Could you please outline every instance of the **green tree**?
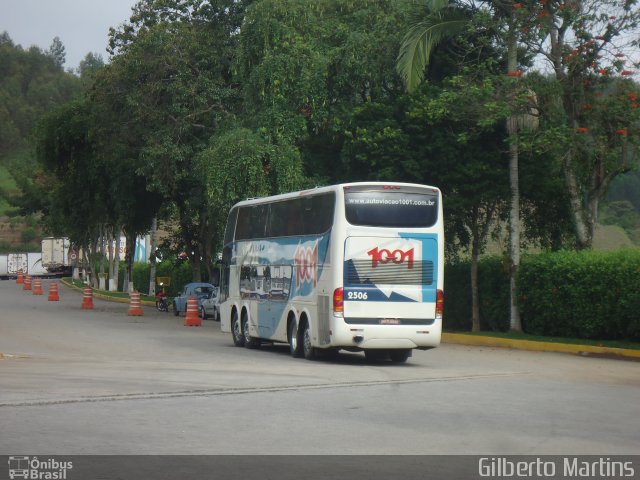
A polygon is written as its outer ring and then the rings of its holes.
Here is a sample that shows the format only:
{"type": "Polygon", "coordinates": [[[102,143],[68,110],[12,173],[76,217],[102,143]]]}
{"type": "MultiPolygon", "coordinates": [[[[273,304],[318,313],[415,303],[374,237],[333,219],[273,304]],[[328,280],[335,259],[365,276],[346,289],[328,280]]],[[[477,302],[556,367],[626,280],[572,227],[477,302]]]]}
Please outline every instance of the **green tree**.
{"type": "Polygon", "coordinates": [[[62,42],[58,36],[55,36],[49,48],[45,53],[52,58],[54,62],[54,64],[58,69],[62,70],[66,59],[66,50],[62,42]]]}
{"type": "Polygon", "coordinates": [[[0,113],[0,179],[5,188],[0,194],[4,208],[12,208],[16,214],[25,215],[32,213],[39,203],[33,193],[37,188],[42,179],[34,159],[30,145],[30,139],[37,121],[43,114],[72,99],[81,93],[81,84],[75,76],[63,71],[55,65],[52,57],[44,53],[38,47],[32,47],[26,50],[12,41],[8,33],[4,32],[0,37],[0,113]]]}
{"type": "Polygon", "coordinates": [[[637,156],[639,111],[637,102],[638,86],[628,79],[633,72],[640,14],[635,1],[606,0],[573,2],[551,0],[537,4],[523,3],[519,14],[530,16],[534,13],[537,21],[529,25],[536,34],[528,38],[527,47],[532,54],[538,54],[550,66],[555,88],[554,95],[542,106],[543,112],[553,123],[542,134],[547,143],[547,148],[561,159],[575,230],[576,245],[580,249],[591,248],[597,217],[598,205],[615,177],[629,170],[637,156]]]}
{"type": "Polygon", "coordinates": [[[466,250],[472,256],[471,281],[475,287],[472,291],[472,324],[475,331],[480,325],[477,268],[478,258],[485,246],[492,227],[503,212],[508,195],[507,171],[503,151],[503,135],[499,125],[482,123],[484,111],[482,105],[495,97],[495,87],[489,82],[475,86],[467,78],[455,77],[437,86],[433,83],[419,88],[412,94],[404,97],[402,101],[388,104],[367,104],[357,109],[344,151],[353,178],[361,178],[369,165],[367,179],[376,180],[395,179],[438,186],[443,191],[447,258],[454,259],[466,250]]]}
{"type": "Polygon", "coordinates": [[[27,140],[38,118],[44,113],[72,99],[80,93],[80,83],[75,76],[62,71],[54,63],[51,56],[44,53],[37,47],[33,47],[26,51],[19,45],[15,45],[8,33],[4,32],[0,37],[0,94],[0,117],[2,121],[0,131],[0,157],[8,162],[10,155],[27,147],[27,140]]]}
{"type": "MultiPolygon", "coordinates": [[[[427,11],[422,13],[423,17],[411,24],[403,41],[398,58],[397,68],[404,80],[408,90],[412,91],[420,82],[429,63],[433,49],[446,40],[450,41],[463,33],[469,33],[476,25],[473,21],[484,17],[479,14],[473,16],[474,12],[469,7],[446,0],[432,0],[427,2],[427,11]]],[[[514,112],[506,121],[509,136],[510,154],[509,176],[511,189],[510,232],[511,293],[511,329],[518,331],[522,329],[517,306],[516,281],[520,258],[520,204],[519,181],[519,154],[517,134],[522,116],[514,107],[514,112]]],[[[512,76],[517,70],[517,23],[508,14],[505,18],[502,6],[498,4],[493,12],[494,18],[501,18],[506,25],[505,32],[501,36],[494,28],[494,38],[502,40],[506,47],[507,71],[512,76]]],[[[479,327],[477,291],[477,256],[476,263],[472,262],[473,320],[474,329],[479,327]]],[[[504,98],[516,97],[515,91],[511,90],[504,98]]]]}
{"type": "Polygon", "coordinates": [[[244,8],[244,2],[225,0],[205,4],[191,0],[162,1],[158,0],[144,0],[136,4],[130,22],[111,32],[110,47],[115,56],[98,79],[95,92],[109,119],[107,138],[120,138],[137,169],[150,183],[149,187],[173,206],[179,230],[175,248],[188,253],[195,281],[200,278],[201,258],[210,269],[213,261],[206,232],[206,186],[202,172],[196,168],[196,157],[208,144],[209,138],[223,131],[224,124],[232,119],[242,101],[238,87],[233,80],[231,64],[244,8]],[[117,124],[115,118],[126,116],[117,124]]]}
{"type": "Polygon", "coordinates": [[[81,61],[77,70],[77,72],[81,80],[86,89],[91,86],[99,70],[101,70],[105,65],[103,57],[99,54],[89,52],[81,61]]]}
{"type": "Polygon", "coordinates": [[[92,146],[88,136],[91,123],[91,114],[89,104],[83,99],[69,103],[49,113],[41,120],[36,134],[37,142],[36,146],[40,169],[38,175],[40,180],[35,190],[40,201],[39,210],[44,213],[44,219],[51,234],[69,236],[72,242],[88,251],[94,240],[97,226],[106,213],[107,205],[103,202],[95,202],[100,194],[105,177],[101,175],[99,166],[92,158],[92,146]]]}
{"type": "Polygon", "coordinates": [[[238,63],[239,77],[243,79],[245,96],[246,124],[253,130],[270,137],[274,145],[290,146],[299,150],[312,185],[339,181],[346,177],[340,155],[346,126],[355,106],[387,97],[400,95],[403,84],[394,72],[395,54],[401,38],[396,25],[405,21],[410,6],[405,2],[361,0],[346,2],[336,0],[286,1],[262,0],[249,7],[242,29],[238,63]]]}
{"type": "Polygon", "coordinates": [[[91,271],[99,252],[96,246],[105,229],[125,232],[129,241],[127,271],[130,279],[132,253],[135,237],[148,231],[159,204],[158,195],[148,190],[145,178],[136,171],[134,165],[118,155],[109,156],[115,151],[99,149],[98,139],[102,132],[97,127],[103,120],[97,113],[94,105],[88,97],[82,97],[46,115],[40,123],[36,136],[38,157],[40,164],[39,177],[41,182],[32,189],[40,203],[39,208],[44,214],[44,219],[51,234],[69,236],[72,242],[83,249],[87,256],[87,268],[91,271]]]}
{"type": "Polygon", "coordinates": [[[303,184],[304,180],[298,151],[287,146],[274,145],[268,140],[256,133],[244,128],[237,128],[212,138],[210,146],[201,152],[198,158],[199,170],[205,175],[207,186],[206,196],[207,216],[207,237],[212,243],[211,247],[221,252],[222,238],[226,222],[226,214],[235,203],[250,197],[270,195],[299,189],[303,184]]]}

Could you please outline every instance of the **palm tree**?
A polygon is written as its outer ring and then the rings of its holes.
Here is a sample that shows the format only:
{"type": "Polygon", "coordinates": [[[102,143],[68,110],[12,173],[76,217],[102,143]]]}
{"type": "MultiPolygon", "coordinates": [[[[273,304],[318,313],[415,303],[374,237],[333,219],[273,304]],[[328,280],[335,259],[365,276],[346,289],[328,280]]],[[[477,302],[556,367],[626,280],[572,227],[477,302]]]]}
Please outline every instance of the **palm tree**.
{"type": "Polygon", "coordinates": [[[437,45],[446,40],[451,39],[463,32],[470,22],[470,16],[469,11],[463,9],[447,0],[426,0],[427,16],[416,18],[404,37],[397,60],[396,69],[404,81],[408,92],[413,92],[418,85],[423,81],[425,70],[429,63],[432,51],[437,45]]]}
{"type": "MultiPolygon", "coordinates": [[[[428,14],[412,24],[404,37],[397,61],[396,68],[405,83],[407,89],[410,93],[423,81],[425,69],[428,65],[432,51],[437,45],[462,33],[471,21],[470,10],[448,0],[426,0],[428,14]]],[[[518,149],[518,129],[524,127],[526,123],[522,115],[512,115],[507,121],[510,149],[510,186],[511,190],[510,227],[510,329],[514,331],[522,331],[516,295],[516,279],[520,261],[520,227],[518,149]]],[[[506,35],[507,51],[507,73],[517,79],[517,35],[515,14],[511,13],[508,17],[508,30],[506,35]]],[[[479,307],[477,287],[477,267],[472,266],[472,291],[473,305],[472,322],[474,331],[479,330],[479,307]]],[[[495,15],[500,15],[499,7],[495,15]]]]}

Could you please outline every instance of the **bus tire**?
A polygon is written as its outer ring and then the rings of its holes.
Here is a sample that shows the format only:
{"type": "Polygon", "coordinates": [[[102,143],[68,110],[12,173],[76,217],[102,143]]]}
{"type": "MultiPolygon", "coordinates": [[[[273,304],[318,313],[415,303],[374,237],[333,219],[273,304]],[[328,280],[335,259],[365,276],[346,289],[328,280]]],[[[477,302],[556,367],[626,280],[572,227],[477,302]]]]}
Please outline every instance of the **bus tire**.
{"type": "Polygon", "coordinates": [[[397,363],[402,363],[406,362],[408,358],[412,355],[411,349],[394,349],[389,351],[390,358],[392,362],[397,363]]]}
{"type": "Polygon", "coordinates": [[[288,332],[289,348],[290,352],[293,357],[302,357],[302,346],[300,340],[296,321],[293,319],[289,322],[288,332]]]}
{"type": "Polygon", "coordinates": [[[388,351],[380,349],[369,349],[364,351],[365,357],[368,363],[379,363],[387,359],[388,351]]]}
{"type": "Polygon", "coordinates": [[[244,314],[242,322],[242,332],[244,336],[244,346],[249,349],[257,349],[260,345],[260,340],[250,335],[249,324],[249,318],[247,314],[244,314]]]}
{"type": "Polygon", "coordinates": [[[231,329],[233,340],[235,346],[240,347],[244,346],[245,339],[242,333],[242,329],[239,321],[237,311],[234,310],[231,321],[231,329]]]}
{"type": "Polygon", "coordinates": [[[316,349],[312,346],[311,341],[311,333],[309,324],[306,320],[304,323],[302,338],[302,349],[305,359],[310,360],[314,360],[317,355],[316,349]]]}

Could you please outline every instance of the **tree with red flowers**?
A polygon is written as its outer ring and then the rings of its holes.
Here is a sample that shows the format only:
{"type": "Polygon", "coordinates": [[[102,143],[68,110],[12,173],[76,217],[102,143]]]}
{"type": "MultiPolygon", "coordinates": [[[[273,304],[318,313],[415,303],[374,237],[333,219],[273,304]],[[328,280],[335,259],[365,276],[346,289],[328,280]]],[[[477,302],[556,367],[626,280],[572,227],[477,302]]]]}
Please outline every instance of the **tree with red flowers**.
{"type": "Polygon", "coordinates": [[[631,169],[640,139],[638,129],[640,121],[637,99],[638,85],[632,79],[638,68],[638,33],[640,29],[640,12],[635,1],[605,0],[538,0],[524,3],[514,3],[513,8],[525,19],[529,35],[525,38],[527,50],[539,59],[538,68],[550,77],[552,84],[546,95],[542,95],[540,107],[546,122],[537,139],[539,145],[547,142],[547,148],[559,156],[571,205],[577,249],[591,248],[597,219],[598,206],[613,178],[631,169]]]}

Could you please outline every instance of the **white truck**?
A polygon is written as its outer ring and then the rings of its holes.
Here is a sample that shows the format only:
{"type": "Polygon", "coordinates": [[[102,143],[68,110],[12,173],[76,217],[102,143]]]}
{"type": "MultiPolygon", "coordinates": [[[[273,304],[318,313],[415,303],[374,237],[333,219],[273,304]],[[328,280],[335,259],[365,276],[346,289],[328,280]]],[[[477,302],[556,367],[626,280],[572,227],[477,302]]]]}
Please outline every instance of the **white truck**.
{"type": "Polygon", "coordinates": [[[48,270],[42,266],[42,254],[38,252],[31,252],[29,253],[16,253],[0,254],[0,278],[14,278],[18,275],[18,270],[22,270],[25,275],[39,276],[49,274],[48,270]]]}
{"type": "Polygon", "coordinates": [[[70,245],[70,240],[66,238],[47,237],[42,239],[41,245],[42,249],[42,266],[50,273],[63,273],[71,270],[71,266],[69,257],[70,245]]]}

